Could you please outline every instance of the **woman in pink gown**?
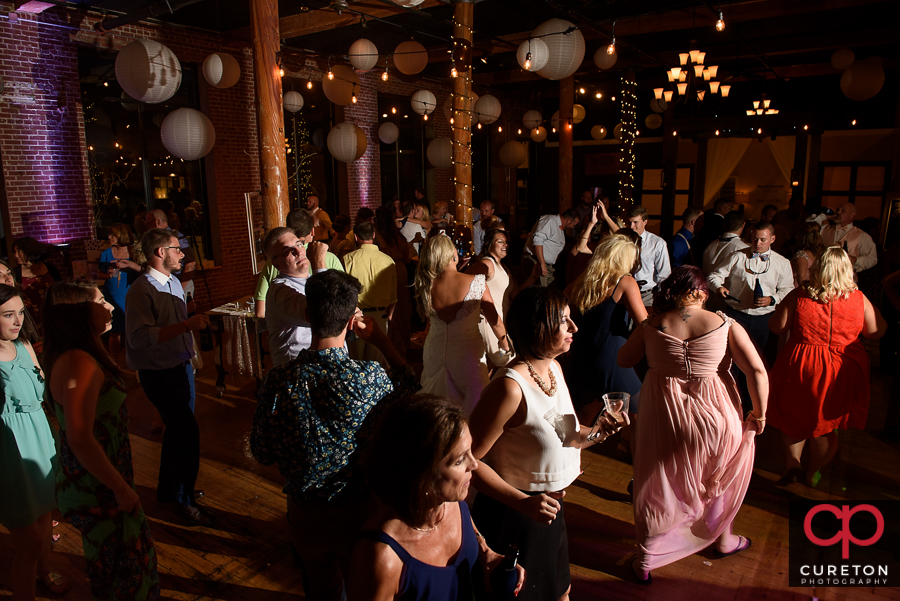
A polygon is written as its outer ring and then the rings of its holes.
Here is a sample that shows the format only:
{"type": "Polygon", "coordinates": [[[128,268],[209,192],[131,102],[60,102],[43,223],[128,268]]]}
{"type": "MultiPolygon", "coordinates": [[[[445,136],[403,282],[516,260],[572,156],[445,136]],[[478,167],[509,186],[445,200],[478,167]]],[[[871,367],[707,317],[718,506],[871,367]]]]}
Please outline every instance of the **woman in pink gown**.
{"type": "Polygon", "coordinates": [[[729,555],[750,548],[750,539],[732,534],[732,523],[742,503],[752,474],[756,434],[763,432],[769,384],[764,364],[744,329],[722,314],[703,310],[709,291],[701,269],[686,265],[676,269],[661,285],[654,299],[653,316],[639,326],[619,352],[618,362],[621,367],[633,367],[646,355],[650,367],[641,390],[641,419],[637,422],[634,467],[634,514],[638,554],[631,566],[641,583],[650,583],[650,572],[701,550],[714,543],[720,555],[729,555]],[[729,370],[733,360],[746,375],[754,409],[742,420],[739,392],[729,370]]]}

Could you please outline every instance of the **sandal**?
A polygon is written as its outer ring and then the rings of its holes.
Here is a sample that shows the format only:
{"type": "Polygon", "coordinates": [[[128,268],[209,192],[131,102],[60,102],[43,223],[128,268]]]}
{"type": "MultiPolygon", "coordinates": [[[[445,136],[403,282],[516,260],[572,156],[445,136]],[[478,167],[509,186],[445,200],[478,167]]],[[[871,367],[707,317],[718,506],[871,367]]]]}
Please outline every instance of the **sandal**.
{"type": "Polygon", "coordinates": [[[71,589],[72,585],[71,581],[59,573],[54,572],[50,572],[45,575],[37,579],[54,595],[62,595],[66,593],[71,589]]]}
{"type": "Polygon", "coordinates": [[[723,558],[746,550],[750,548],[752,544],[752,542],[750,538],[742,536],[739,536],[739,543],[736,548],[728,552],[723,552],[716,549],[715,552],[719,558],[723,558]]]}

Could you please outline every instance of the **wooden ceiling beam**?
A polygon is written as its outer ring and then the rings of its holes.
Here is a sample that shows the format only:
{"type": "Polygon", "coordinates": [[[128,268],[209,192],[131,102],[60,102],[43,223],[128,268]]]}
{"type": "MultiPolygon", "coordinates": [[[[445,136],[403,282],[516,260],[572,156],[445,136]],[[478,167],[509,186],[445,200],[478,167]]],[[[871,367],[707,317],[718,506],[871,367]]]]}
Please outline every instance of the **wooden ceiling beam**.
{"type": "MultiPolygon", "coordinates": [[[[376,3],[370,4],[354,3],[350,5],[355,12],[344,12],[341,16],[330,10],[319,10],[282,17],[280,21],[280,36],[283,40],[346,26],[358,24],[360,16],[356,13],[363,13],[366,17],[381,18],[386,18],[407,12],[406,8],[376,3]]],[[[437,0],[427,0],[415,8],[418,10],[426,9],[442,4],[437,0]]]]}

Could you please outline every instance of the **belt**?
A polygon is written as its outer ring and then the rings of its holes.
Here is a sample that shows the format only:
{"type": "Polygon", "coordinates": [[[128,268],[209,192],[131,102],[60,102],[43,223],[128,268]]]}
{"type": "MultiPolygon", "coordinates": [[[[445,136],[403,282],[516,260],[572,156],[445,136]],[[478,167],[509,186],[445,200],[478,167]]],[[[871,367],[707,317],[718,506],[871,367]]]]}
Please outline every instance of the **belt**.
{"type": "Polygon", "coordinates": [[[386,307],[371,307],[367,308],[362,308],[360,309],[364,312],[371,311],[384,311],[388,308],[386,307]]]}

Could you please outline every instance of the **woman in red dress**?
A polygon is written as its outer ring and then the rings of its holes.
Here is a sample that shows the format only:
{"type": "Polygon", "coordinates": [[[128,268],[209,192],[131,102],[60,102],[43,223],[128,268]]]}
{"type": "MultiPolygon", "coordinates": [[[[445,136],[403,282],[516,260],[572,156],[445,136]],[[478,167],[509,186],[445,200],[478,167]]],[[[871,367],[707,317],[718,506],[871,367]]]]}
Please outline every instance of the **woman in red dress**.
{"type": "Polygon", "coordinates": [[[886,324],[881,315],[854,283],[852,263],[846,252],[839,247],[829,247],[823,251],[811,268],[809,282],[790,293],[774,311],[769,323],[770,329],[778,335],[790,329],[790,337],[770,373],[770,381],[776,384],[771,389],[768,417],[771,425],[781,430],[786,452],[786,470],[778,484],[794,482],[802,472],[801,457],[804,445],[809,440],[809,459],[805,474],[806,483],[815,487],[821,477],[819,470],[833,458],[837,448],[836,428],[865,428],[869,402],[869,359],[859,335],[875,340],[885,334],[886,324]]]}

